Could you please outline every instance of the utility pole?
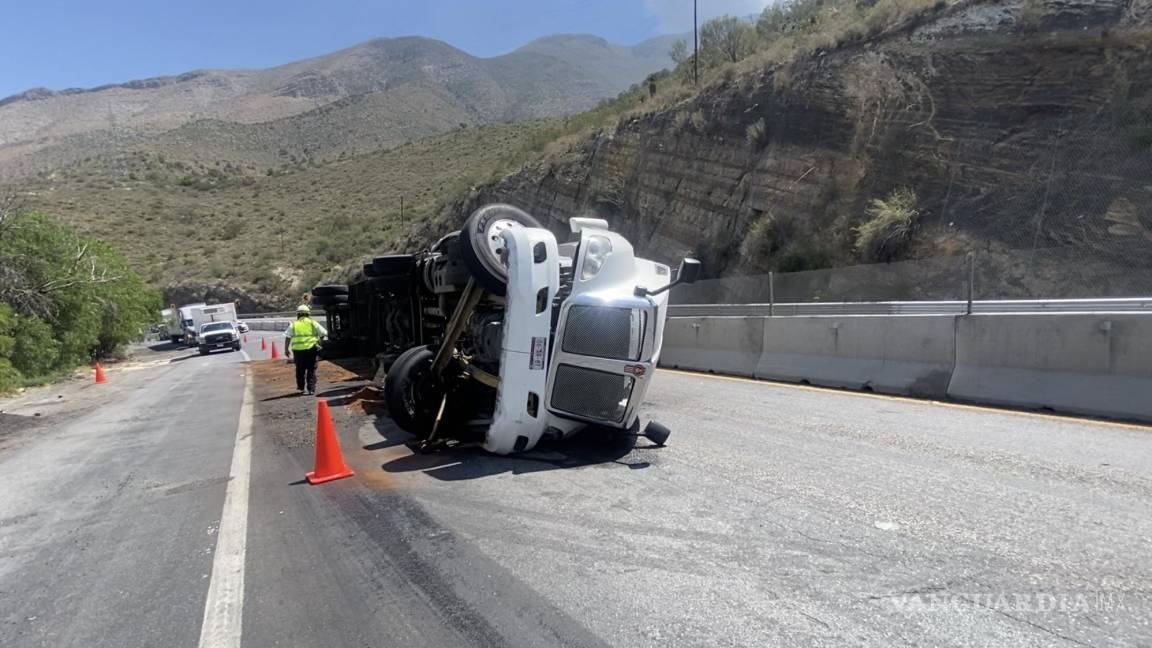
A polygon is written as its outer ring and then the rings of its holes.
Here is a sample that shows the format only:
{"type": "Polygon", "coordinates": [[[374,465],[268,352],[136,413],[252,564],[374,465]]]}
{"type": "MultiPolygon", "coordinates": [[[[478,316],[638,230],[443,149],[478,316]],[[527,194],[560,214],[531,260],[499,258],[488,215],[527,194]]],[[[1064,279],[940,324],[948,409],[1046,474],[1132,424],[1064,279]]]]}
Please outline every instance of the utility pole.
{"type": "Polygon", "coordinates": [[[694,16],[694,48],[693,52],[694,74],[694,85],[698,86],[699,81],[698,40],[698,0],[693,0],[694,16]]]}
{"type": "Polygon", "coordinates": [[[400,219],[403,226],[404,223],[404,198],[401,194],[400,201],[400,219]]]}

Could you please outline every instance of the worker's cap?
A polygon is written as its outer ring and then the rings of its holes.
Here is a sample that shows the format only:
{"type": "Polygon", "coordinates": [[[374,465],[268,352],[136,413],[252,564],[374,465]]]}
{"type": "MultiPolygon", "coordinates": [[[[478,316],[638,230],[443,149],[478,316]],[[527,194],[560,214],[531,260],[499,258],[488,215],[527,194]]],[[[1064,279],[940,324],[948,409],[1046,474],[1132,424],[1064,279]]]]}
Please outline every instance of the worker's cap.
{"type": "Polygon", "coordinates": [[[301,305],[297,307],[296,312],[298,314],[310,314],[311,310],[309,306],[305,305],[301,305]]]}

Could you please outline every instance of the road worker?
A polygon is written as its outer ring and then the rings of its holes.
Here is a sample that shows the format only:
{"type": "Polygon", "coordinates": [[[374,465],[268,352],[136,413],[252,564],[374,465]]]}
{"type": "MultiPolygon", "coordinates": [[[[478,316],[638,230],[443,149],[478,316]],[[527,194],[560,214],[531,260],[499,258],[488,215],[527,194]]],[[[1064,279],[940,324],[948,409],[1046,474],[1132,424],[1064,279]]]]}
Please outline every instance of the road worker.
{"type": "Polygon", "coordinates": [[[299,394],[316,395],[316,371],[320,341],[329,334],[324,327],[312,319],[310,306],[301,305],[296,309],[297,319],[289,325],[284,334],[286,339],[285,354],[289,359],[295,355],[296,388],[299,394]]]}

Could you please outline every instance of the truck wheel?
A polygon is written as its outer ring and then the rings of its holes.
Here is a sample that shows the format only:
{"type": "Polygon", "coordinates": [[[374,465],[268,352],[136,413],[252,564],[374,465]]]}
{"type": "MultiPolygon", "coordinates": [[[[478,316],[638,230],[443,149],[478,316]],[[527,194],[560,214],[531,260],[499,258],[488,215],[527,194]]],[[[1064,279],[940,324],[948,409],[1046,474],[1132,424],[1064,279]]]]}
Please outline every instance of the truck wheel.
{"type": "Polygon", "coordinates": [[[327,285],[317,286],[312,289],[311,293],[314,297],[332,295],[347,295],[349,292],[348,285],[334,284],[332,285],[327,285]]]}
{"type": "Polygon", "coordinates": [[[507,267],[504,255],[504,241],[500,233],[507,228],[518,226],[536,228],[542,227],[537,220],[522,210],[507,204],[492,204],[480,208],[473,213],[466,222],[459,236],[461,256],[468,271],[484,289],[493,294],[501,296],[506,294],[507,267]]]}
{"type": "Polygon", "coordinates": [[[434,381],[430,371],[436,350],[435,345],[410,348],[397,358],[385,376],[384,395],[390,416],[399,427],[420,439],[426,439],[431,435],[437,412],[444,394],[443,388],[434,381]]]}
{"type": "Polygon", "coordinates": [[[233,344],[232,349],[234,351],[240,351],[241,349],[241,345],[239,342],[235,342],[237,343],[233,344]]]}
{"type": "Polygon", "coordinates": [[[203,356],[208,355],[210,351],[206,348],[199,348],[198,350],[200,355],[203,356]]]}

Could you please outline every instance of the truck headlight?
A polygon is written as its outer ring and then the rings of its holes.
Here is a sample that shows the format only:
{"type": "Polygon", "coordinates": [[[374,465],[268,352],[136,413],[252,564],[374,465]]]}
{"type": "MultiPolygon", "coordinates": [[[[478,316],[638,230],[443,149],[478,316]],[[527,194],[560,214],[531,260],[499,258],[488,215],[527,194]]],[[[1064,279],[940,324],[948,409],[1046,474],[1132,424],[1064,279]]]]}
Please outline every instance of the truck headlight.
{"type": "Polygon", "coordinates": [[[606,260],[613,250],[611,240],[606,237],[595,235],[588,237],[585,243],[586,249],[580,277],[581,281],[587,281],[598,275],[606,260]]]}

